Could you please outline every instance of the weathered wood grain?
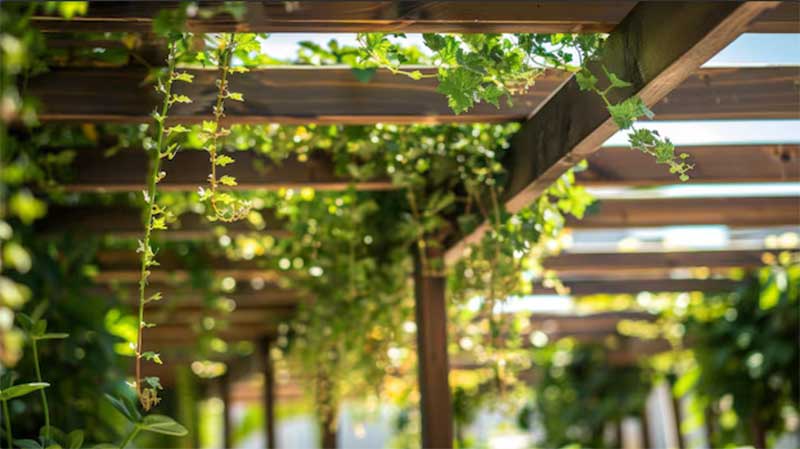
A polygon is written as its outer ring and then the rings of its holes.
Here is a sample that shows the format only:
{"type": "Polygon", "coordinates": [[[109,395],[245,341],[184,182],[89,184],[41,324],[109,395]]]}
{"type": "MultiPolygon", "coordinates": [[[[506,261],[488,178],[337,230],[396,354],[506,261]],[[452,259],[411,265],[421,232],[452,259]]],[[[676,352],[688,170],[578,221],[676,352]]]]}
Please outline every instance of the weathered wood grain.
{"type": "MultiPolygon", "coordinates": [[[[732,145],[680,146],[675,150],[690,154],[689,162],[695,166],[689,173],[690,178],[685,184],[783,182],[800,182],[800,144],[785,144],[749,145],[732,145]]],[[[666,166],[657,164],[653,157],[626,147],[603,147],[588,158],[588,168],[575,174],[577,181],[581,184],[591,186],[653,186],[679,183],[675,175],[669,172],[666,166]]]]}

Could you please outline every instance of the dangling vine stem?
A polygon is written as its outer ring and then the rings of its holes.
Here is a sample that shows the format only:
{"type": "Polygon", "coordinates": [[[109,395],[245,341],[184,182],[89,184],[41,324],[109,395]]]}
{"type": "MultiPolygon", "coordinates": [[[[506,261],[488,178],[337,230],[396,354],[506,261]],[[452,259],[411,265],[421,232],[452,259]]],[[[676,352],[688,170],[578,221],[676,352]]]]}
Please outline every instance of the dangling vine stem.
{"type": "Polygon", "coordinates": [[[138,399],[146,412],[160,401],[157,390],[161,388],[157,378],[147,378],[149,386],[142,388],[141,362],[142,358],[161,364],[159,354],[152,352],[143,352],[143,328],[154,326],[144,321],[144,307],[147,302],[161,300],[161,292],[145,297],[151,267],[158,265],[151,244],[152,231],[158,229],[166,229],[166,211],[156,204],[157,184],[164,178],[165,173],[161,171],[161,159],[173,157],[178,148],[176,143],[169,144],[168,140],[172,135],[187,131],[181,124],[166,129],[165,124],[169,108],[176,103],[190,103],[190,99],[184,95],[172,94],[173,81],[192,82],[192,75],[185,73],[176,73],[179,39],[174,39],[169,43],[168,64],[165,76],[157,82],[156,91],[164,95],[160,111],[154,111],[153,115],[157,137],[156,142],[144,146],[149,151],[150,165],[147,181],[147,190],[144,194],[147,207],[144,238],[140,242],[137,251],[142,254],[139,287],[137,342],[135,346],[135,386],[138,399]]]}
{"type": "Polygon", "coordinates": [[[211,172],[209,176],[209,192],[201,196],[208,197],[213,213],[213,218],[225,222],[239,221],[248,215],[252,207],[250,202],[235,198],[228,194],[220,194],[218,190],[219,184],[230,186],[236,186],[236,179],[230,175],[217,178],[217,166],[225,166],[235,161],[229,156],[218,156],[217,152],[222,138],[230,134],[230,130],[221,126],[222,119],[225,115],[224,108],[225,98],[243,102],[243,97],[241,93],[228,91],[228,74],[235,72],[242,73],[248,70],[243,67],[232,67],[232,57],[238,43],[236,34],[230,33],[220,37],[219,48],[217,55],[220,77],[217,81],[218,92],[215,104],[213,108],[214,122],[203,122],[203,130],[206,136],[211,168],[211,172]]]}

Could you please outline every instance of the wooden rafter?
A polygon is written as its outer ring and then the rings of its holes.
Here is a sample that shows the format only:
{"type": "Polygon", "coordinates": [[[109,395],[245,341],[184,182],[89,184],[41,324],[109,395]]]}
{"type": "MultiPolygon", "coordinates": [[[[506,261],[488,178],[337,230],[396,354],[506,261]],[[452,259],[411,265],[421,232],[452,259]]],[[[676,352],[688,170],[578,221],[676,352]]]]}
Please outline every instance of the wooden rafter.
{"type": "Polygon", "coordinates": [[[683,225],[726,225],[730,227],[764,227],[794,225],[800,225],[800,199],[791,197],[755,197],[751,198],[687,198],[612,200],[602,200],[590,208],[581,220],[568,216],[567,226],[575,229],[678,226],[683,225]]]}
{"type": "MultiPolygon", "coordinates": [[[[209,19],[194,18],[189,20],[188,29],[194,32],[219,32],[238,31],[261,32],[359,32],[379,31],[394,32],[444,32],[467,33],[472,32],[543,33],[610,32],[636,3],[631,1],[609,2],[534,2],[523,0],[503,0],[493,2],[491,9],[482,3],[466,0],[427,2],[417,0],[345,1],[327,1],[317,0],[293,2],[271,0],[262,2],[250,2],[245,16],[239,22],[228,14],[220,14],[209,19]]],[[[149,32],[152,28],[152,19],[163,8],[175,8],[175,2],[156,1],[146,2],[124,1],[111,5],[105,2],[92,2],[87,16],[64,20],[56,17],[40,15],[33,20],[34,25],[44,32],[79,31],[104,31],[149,32]]],[[[782,33],[797,32],[800,15],[795,2],[787,1],[778,9],[766,13],[756,19],[747,30],[753,32],[782,33]]],[[[220,1],[202,1],[202,5],[219,5],[220,1]]]]}
{"type": "MultiPolygon", "coordinates": [[[[191,273],[189,269],[191,264],[205,264],[218,278],[231,277],[237,280],[260,280],[266,282],[281,282],[287,275],[267,266],[269,261],[259,258],[255,260],[243,260],[233,261],[221,256],[193,254],[191,260],[181,258],[178,254],[161,252],[156,257],[160,265],[151,269],[150,282],[184,282],[190,279],[191,273]]],[[[95,256],[99,271],[95,278],[98,283],[133,283],[138,282],[140,275],[140,262],[139,255],[132,251],[111,250],[98,252],[95,256]]]]}
{"type": "MultiPolygon", "coordinates": [[[[488,9],[484,4],[467,1],[325,1],[314,0],[288,3],[283,1],[250,2],[245,16],[239,22],[227,13],[207,19],[195,18],[188,21],[188,30],[195,32],[361,32],[376,31],[399,32],[524,32],[552,33],[573,32],[608,32],[629,12],[635,2],[543,2],[497,1],[488,9]]],[[[68,21],[55,17],[37,16],[33,22],[42,31],[113,31],[146,32],[151,31],[153,18],[162,8],[175,9],[175,2],[143,2],[127,1],[108,5],[101,2],[91,4],[88,15],[68,21]]],[[[218,5],[223,2],[205,1],[201,5],[218,5]]]]}
{"type": "Polygon", "coordinates": [[[764,250],[725,250],[703,251],[654,252],[609,253],[566,253],[547,258],[543,262],[543,267],[571,277],[598,274],[612,274],[616,272],[633,273],[654,270],[699,267],[714,268],[754,268],[764,265],[765,261],[764,253],[769,253],[774,256],[780,251],[763,249],[764,250]]]}
{"type": "MultiPolygon", "coordinates": [[[[269,123],[295,124],[324,123],[342,124],[405,123],[505,122],[523,118],[567,78],[563,72],[549,71],[538,79],[536,85],[526,93],[515,97],[513,106],[504,105],[499,109],[485,103],[462,115],[453,114],[444,96],[437,91],[437,80],[429,78],[416,81],[403,76],[397,76],[380,69],[369,82],[360,82],[349,68],[331,67],[294,66],[256,70],[230,78],[231,90],[243,93],[246,102],[229,102],[226,106],[227,122],[264,124],[269,123]]],[[[132,69],[64,68],[57,69],[31,80],[31,93],[41,99],[43,107],[39,118],[45,121],[84,122],[89,121],[134,123],[151,121],[150,113],[159,99],[151,86],[142,84],[147,71],[132,69]],[[74,101],[78,94],[81,102],[74,101]]],[[[196,123],[210,119],[215,98],[213,87],[218,74],[216,70],[189,70],[196,76],[193,83],[176,86],[177,92],[191,97],[194,103],[175,105],[170,112],[171,119],[181,123],[196,123]]],[[[432,73],[433,69],[421,69],[426,73],[432,73]]]]}
{"type": "MultiPolygon", "coordinates": [[[[723,225],[731,227],[763,228],[800,224],[800,200],[792,197],[754,197],[750,198],[667,198],[645,199],[608,199],[599,201],[588,210],[582,219],[567,216],[567,227],[573,229],[615,229],[633,227],[653,227],[695,225],[723,225]]],[[[120,238],[140,238],[142,233],[141,211],[137,208],[113,206],[51,206],[45,218],[35,223],[35,230],[43,236],[81,233],[98,237],[109,236],[120,238]]],[[[184,213],[165,231],[156,232],[155,238],[159,240],[196,240],[209,239],[216,235],[217,227],[224,227],[226,234],[236,235],[256,232],[281,237],[290,236],[285,223],[275,215],[272,209],[260,210],[265,225],[259,229],[245,220],[223,225],[211,223],[203,216],[192,213],[184,213]]]]}
{"type": "MultiPolygon", "coordinates": [[[[386,179],[354,182],[351,178],[336,175],[332,158],[320,152],[314,152],[303,162],[293,157],[277,163],[251,150],[231,155],[236,158],[236,163],[218,169],[219,175],[233,175],[239,184],[231,189],[238,190],[276,190],[282,188],[312,187],[318,190],[343,190],[352,185],[362,190],[380,190],[393,189],[390,181],[386,179]]],[[[99,151],[78,151],[64,186],[67,191],[139,192],[144,188],[148,164],[146,152],[134,149],[120,151],[107,158],[99,151]],[[115,172],[114,167],[120,168],[115,172]]],[[[210,168],[208,155],[205,151],[187,150],[178,153],[173,160],[164,160],[162,166],[167,175],[158,185],[161,191],[197,191],[198,187],[206,186],[210,168]]]]}
{"type": "MultiPolygon", "coordinates": [[[[734,145],[680,146],[676,151],[691,154],[690,162],[695,166],[690,172],[689,184],[718,183],[771,182],[800,182],[800,145],[792,144],[748,145],[734,145]]],[[[603,147],[588,158],[588,169],[576,174],[576,179],[580,184],[592,186],[652,186],[677,183],[676,177],[666,169],[666,165],[658,165],[652,157],[626,147],[603,147]]]]}
{"type": "MultiPolygon", "coordinates": [[[[602,67],[634,84],[616,99],[622,99],[637,95],[649,106],[656,104],[687,79],[706,61],[740,35],[751,21],[762,13],[777,6],[777,2],[747,3],[642,3],[638,4],[609,37],[598,63],[592,66],[593,72],[602,73],[602,67]]],[[[602,100],[594,93],[581,91],[576,80],[572,77],[526,122],[513,141],[506,163],[512,170],[505,194],[505,204],[512,213],[527,206],[567,170],[590,155],[617,130],[602,100]]],[[[485,224],[453,245],[445,258],[450,262],[459,258],[470,243],[477,242],[489,227],[485,224]]]]}
{"type": "MultiPolygon", "coordinates": [[[[244,93],[245,103],[232,102],[226,108],[228,122],[247,123],[335,123],[339,124],[497,122],[525,119],[565,82],[568,74],[550,69],[528,93],[515,97],[512,107],[504,104],[499,109],[487,104],[481,104],[471,111],[460,115],[453,114],[444,96],[436,91],[436,79],[413,80],[381,70],[367,83],[358,81],[349,69],[333,67],[285,67],[252,71],[232,78],[230,89],[244,93]]],[[[653,108],[659,120],[685,119],[780,118],[798,118],[798,67],[768,67],[764,68],[706,68],[697,70],[653,108]]],[[[141,84],[146,74],[143,69],[121,68],[56,68],[30,81],[31,92],[42,100],[40,120],[75,122],[150,122],[150,113],[158,100],[151,86],[141,84]]],[[[175,87],[193,99],[193,104],[176,105],[169,115],[181,123],[198,122],[211,117],[211,106],[215,99],[212,87],[217,73],[212,70],[194,70],[195,83],[175,87]]]]}
{"type": "MultiPolygon", "coordinates": [[[[732,291],[738,286],[738,281],[727,279],[676,279],[663,278],[659,279],[632,279],[566,280],[562,283],[569,289],[568,294],[574,296],[583,296],[599,294],[636,294],[642,292],[652,292],[656,293],[669,292],[690,292],[694,291],[713,292],[732,291]]],[[[552,289],[545,288],[535,285],[533,289],[533,294],[546,294],[551,293],[552,289]]]]}

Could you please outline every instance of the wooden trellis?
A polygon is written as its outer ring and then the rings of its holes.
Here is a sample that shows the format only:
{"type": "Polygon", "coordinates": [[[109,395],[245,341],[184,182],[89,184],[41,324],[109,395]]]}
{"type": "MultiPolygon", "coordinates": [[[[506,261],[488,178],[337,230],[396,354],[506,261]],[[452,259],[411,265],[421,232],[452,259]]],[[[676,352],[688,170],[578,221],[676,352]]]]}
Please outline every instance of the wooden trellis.
{"type": "MultiPolygon", "coordinates": [[[[601,63],[634,85],[619,99],[638,94],[655,111],[658,120],[765,119],[799,119],[798,67],[701,68],[702,64],[744,32],[798,32],[800,8],[796,2],[700,3],[494,1],[491,7],[470,1],[360,1],[304,2],[252,2],[241,22],[229,16],[189,20],[188,27],[195,32],[245,31],[294,32],[373,31],[418,32],[611,32],[601,63]]],[[[616,130],[599,98],[579,91],[576,81],[563,72],[549,71],[530,92],[515,99],[513,107],[480,106],[465,115],[454,116],[432,81],[414,81],[379,71],[368,84],[356,80],[347,68],[283,68],[254,71],[233,82],[249,101],[231,107],[227,121],[238,123],[438,123],[523,121],[505,163],[511,175],[504,202],[512,212],[527,205],[566,170],[588,157],[589,168],[575,176],[580,183],[597,186],[650,186],[674,183],[674,177],[645,156],[625,148],[600,148],[616,130]]],[[[674,279],[671,270],[704,267],[711,271],[762,265],[764,248],[743,250],[584,254],[568,253],[546,259],[543,266],[559,273],[574,295],[646,291],[714,291],[730,289],[734,283],[726,279],[674,279]]],[[[141,86],[144,68],[61,67],[30,81],[31,93],[42,100],[42,120],[60,122],[147,122],[155,101],[150,86],[141,86]]],[[[583,229],[721,224],[733,227],[766,227],[800,224],[798,198],[711,199],[605,200],[582,221],[569,221],[570,228],[583,229]]],[[[208,256],[217,274],[245,281],[256,279],[269,283],[262,291],[240,285],[235,293],[237,310],[224,318],[230,323],[217,332],[221,339],[258,341],[267,387],[264,394],[270,448],[274,446],[274,379],[267,352],[280,320],[293,312],[295,304],[314,299],[279,287],[284,273],[251,260],[236,261],[208,256]]],[[[416,285],[423,447],[448,447],[453,443],[449,392],[444,279],[416,270],[416,285]]],[[[737,145],[688,147],[696,166],[691,183],[800,181],[800,145],[788,142],[784,145],[737,145]]],[[[232,169],[241,190],[304,187],[339,191],[353,182],[335,173],[333,162],[324,153],[313,153],[309,161],[288,160],[279,166],[251,152],[243,152],[232,169]],[[254,170],[254,161],[261,160],[264,170],[254,170]]],[[[156,12],[175,5],[168,2],[91,3],[88,15],[68,21],[39,15],[33,22],[63,48],[81,47],[82,42],[63,38],[60,33],[79,31],[149,32],[156,12]]],[[[145,178],[146,162],[143,151],[125,151],[107,159],[94,149],[80,149],[65,188],[72,191],[140,191],[145,178]]],[[[131,236],[138,232],[139,211],[64,205],[55,209],[38,227],[45,234],[73,230],[100,235],[131,236]]],[[[148,340],[180,347],[199,332],[195,318],[202,301],[190,293],[172,309],[153,307],[155,318],[181,316],[148,332],[148,340]]],[[[184,151],[168,164],[164,189],[194,190],[206,180],[207,155],[198,151],[184,151]]],[[[213,71],[196,71],[197,81],[188,87],[194,104],[176,107],[172,118],[185,124],[209,118],[213,71]]],[[[135,282],[140,275],[135,253],[100,252],[98,285],[135,282]]],[[[159,235],[170,239],[203,239],[211,235],[211,225],[189,213],[175,229],[159,235]]],[[[154,271],[152,282],[174,283],[189,278],[178,256],[160,255],[162,266],[154,271]]],[[[283,221],[265,212],[265,229],[253,229],[246,223],[230,226],[230,232],[258,231],[285,237],[283,221]]],[[[487,228],[451,243],[446,258],[454,262],[487,228]]],[[[139,50],[147,60],[159,60],[161,52],[158,42],[148,40],[139,50]]],[[[388,179],[361,181],[356,188],[367,190],[393,189],[388,179]]],[[[586,328],[586,320],[560,323],[564,336],[586,328]]],[[[114,42],[92,42],[93,47],[114,47],[114,42]]],[[[608,317],[603,326],[614,326],[620,317],[608,317]]],[[[536,284],[535,292],[553,293],[552,289],[536,284]]],[[[615,357],[629,362],[633,349],[615,357]]]]}

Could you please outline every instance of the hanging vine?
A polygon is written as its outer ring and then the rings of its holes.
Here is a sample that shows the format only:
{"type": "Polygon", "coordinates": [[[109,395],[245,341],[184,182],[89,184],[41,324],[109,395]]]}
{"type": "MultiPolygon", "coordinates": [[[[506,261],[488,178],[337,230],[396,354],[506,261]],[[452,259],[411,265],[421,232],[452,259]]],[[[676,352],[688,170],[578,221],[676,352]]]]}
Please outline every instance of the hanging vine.
{"type": "Polygon", "coordinates": [[[192,83],[193,76],[186,72],[177,71],[176,66],[179,53],[186,50],[188,35],[173,35],[169,44],[169,52],[167,58],[167,67],[158,80],[155,89],[162,97],[162,105],[152,114],[154,121],[154,138],[146,138],[143,143],[149,157],[150,166],[146,182],[147,188],[143,193],[146,208],[145,217],[145,232],[137,250],[141,255],[141,267],[139,283],[138,322],[137,340],[134,348],[135,356],[135,375],[134,384],[137,396],[143,409],[147,412],[160,401],[158,391],[162,389],[159,379],[155,377],[142,377],[141,361],[144,359],[161,365],[160,355],[153,351],[144,351],[143,340],[144,329],[154,327],[153,323],[145,322],[144,311],[145,304],[163,299],[159,291],[147,296],[146,292],[151,269],[157,266],[156,253],[151,244],[152,231],[166,229],[166,222],[169,212],[157,204],[157,185],[167,174],[161,170],[161,162],[165,159],[172,159],[179,148],[175,138],[186,130],[182,125],[167,127],[166,122],[170,107],[177,103],[190,103],[191,99],[184,95],[176,94],[172,92],[174,82],[192,83]]]}

